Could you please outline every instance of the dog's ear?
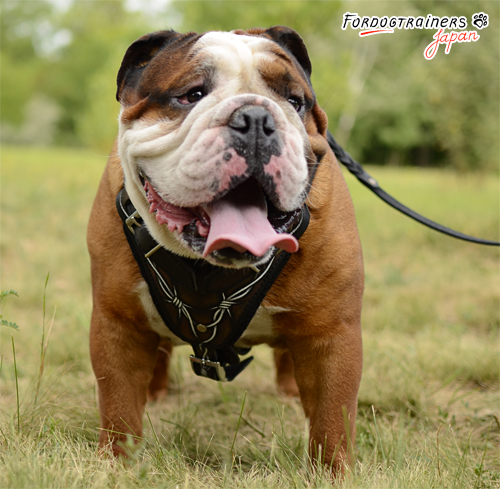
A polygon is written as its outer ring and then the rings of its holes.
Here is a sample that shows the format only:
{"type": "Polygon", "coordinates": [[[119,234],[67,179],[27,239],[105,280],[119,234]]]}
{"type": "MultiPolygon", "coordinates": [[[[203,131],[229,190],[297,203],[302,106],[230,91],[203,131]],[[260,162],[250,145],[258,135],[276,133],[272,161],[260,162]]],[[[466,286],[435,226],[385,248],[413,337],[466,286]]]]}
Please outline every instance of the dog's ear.
{"type": "Polygon", "coordinates": [[[127,50],[117,76],[117,87],[116,98],[120,103],[122,100],[122,93],[125,87],[132,87],[136,85],[143,70],[160,50],[168,45],[183,35],[171,30],[164,30],[145,35],[136,40],[127,50]]]}
{"type": "Polygon", "coordinates": [[[312,67],[306,47],[302,39],[296,31],[286,26],[274,26],[263,31],[262,34],[265,34],[296,58],[298,62],[309,78],[312,72],[312,67]]]}

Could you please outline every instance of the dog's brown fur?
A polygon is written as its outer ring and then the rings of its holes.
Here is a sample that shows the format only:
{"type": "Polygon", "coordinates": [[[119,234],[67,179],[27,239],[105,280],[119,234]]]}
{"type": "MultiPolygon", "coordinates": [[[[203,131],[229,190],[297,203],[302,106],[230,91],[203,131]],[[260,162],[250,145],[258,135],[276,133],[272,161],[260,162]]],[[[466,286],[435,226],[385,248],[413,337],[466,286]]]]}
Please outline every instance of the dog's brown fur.
{"type": "MultiPolygon", "coordinates": [[[[306,129],[315,153],[327,151],[318,168],[307,202],[311,213],[311,219],[307,231],[300,240],[300,250],[293,255],[265,298],[264,306],[277,306],[289,311],[274,315],[275,341],[270,346],[274,347],[279,389],[289,395],[299,395],[310,424],[310,453],[341,470],[354,440],[357,398],[362,366],[360,319],[363,284],[363,266],[353,207],[346,185],[336,159],[326,143],[326,116],[317,104],[306,122],[306,129]],[[345,415],[350,426],[347,434],[345,415]]],[[[88,231],[88,245],[92,261],[93,309],[90,342],[92,364],[98,381],[101,416],[100,447],[110,444],[115,455],[124,453],[121,443],[126,439],[126,432],[142,437],[142,418],[147,399],[161,398],[167,392],[168,378],[167,371],[172,346],[151,330],[136,288],[143,278],[128,246],[115,205],[115,197],[123,185],[123,173],[115,146],[105,170],[92,211],[88,231]]]]}

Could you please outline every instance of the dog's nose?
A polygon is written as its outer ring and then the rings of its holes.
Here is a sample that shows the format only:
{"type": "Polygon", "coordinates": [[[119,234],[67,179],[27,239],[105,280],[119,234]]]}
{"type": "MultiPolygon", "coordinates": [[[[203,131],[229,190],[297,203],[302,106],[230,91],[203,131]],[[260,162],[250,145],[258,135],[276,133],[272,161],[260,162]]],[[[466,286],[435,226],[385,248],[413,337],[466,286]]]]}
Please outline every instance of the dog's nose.
{"type": "Polygon", "coordinates": [[[230,130],[230,143],[237,153],[245,159],[250,173],[255,175],[263,171],[264,165],[268,164],[273,155],[280,156],[282,143],[273,116],[263,107],[254,105],[241,107],[233,113],[228,122],[228,126],[230,130]]]}
{"type": "Polygon", "coordinates": [[[228,125],[233,129],[242,134],[254,134],[257,140],[271,136],[276,130],[274,119],[268,111],[262,107],[250,106],[236,111],[231,118],[228,125]]]}

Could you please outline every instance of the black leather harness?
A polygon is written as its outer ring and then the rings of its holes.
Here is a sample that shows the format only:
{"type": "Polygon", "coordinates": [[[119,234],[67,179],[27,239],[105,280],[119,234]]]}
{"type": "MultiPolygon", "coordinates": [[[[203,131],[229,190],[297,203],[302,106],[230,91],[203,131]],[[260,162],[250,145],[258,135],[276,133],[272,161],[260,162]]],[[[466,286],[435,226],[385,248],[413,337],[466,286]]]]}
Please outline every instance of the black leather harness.
{"type": "MultiPolygon", "coordinates": [[[[278,249],[266,264],[251,268],[233,269],[215,266],[203,260],[186,259],[167,250],[153,239],[140,215],[131,202],[126,191],[123,187],[116,197],[116,204],[127,240],[147,284],[154,303],[166,327],[184,342],[191,344],[195,354],[190,357],[193,371],[198,375],[221,381],[231,381],[250,363],[253,356],[240,361],[240,355],[246,355],[250,350],[234,346],[246,329],[264,298],[290,257],[290,253],[278,249]]],[[[309,209],[303,205],[298,222],[291,233],[298,239],[305,231],[309,222],[309,209]]]]}

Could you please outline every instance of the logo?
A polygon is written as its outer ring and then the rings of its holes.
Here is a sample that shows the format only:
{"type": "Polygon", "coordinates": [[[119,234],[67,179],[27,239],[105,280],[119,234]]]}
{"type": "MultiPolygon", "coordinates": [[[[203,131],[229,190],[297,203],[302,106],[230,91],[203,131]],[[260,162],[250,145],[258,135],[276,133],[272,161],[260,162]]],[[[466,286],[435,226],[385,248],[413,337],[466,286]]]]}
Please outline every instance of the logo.
{"type": "MultiPolygon", "coordinates": [[[[360,29],[359,36],[363,37],[378,34],[393,33],[398,29],[410,30],[415,29],[438,29],[433,37],[434,41],[427,46],[423,54],[426,60],[430,60],[435,57],[441,44],[445,45],[445,54],[449,54],[453,43],[476,42],[480,37],[476,30],[466,31],[468,23],[466,16],[446,16],[440,17],[429,14],[425,17],[401,16],[365,16],[361,17],[356,13],[347,12],[343,14],[342,30],[346,30],[348,26],[355,30],[360,29]],[[449,33],[444,31],[450,29],[449,33]]],[[[482,12],[472,14],[471,25],[480,30],[488,26],[488,14],[482,12]]]]}
{"type": "Polygon", "coordinates": [[[478,13],[477,13],[472,16],[472,25],[478,29],[482,29],[488,26],[488,15],[482,12],[478,13]]]}

